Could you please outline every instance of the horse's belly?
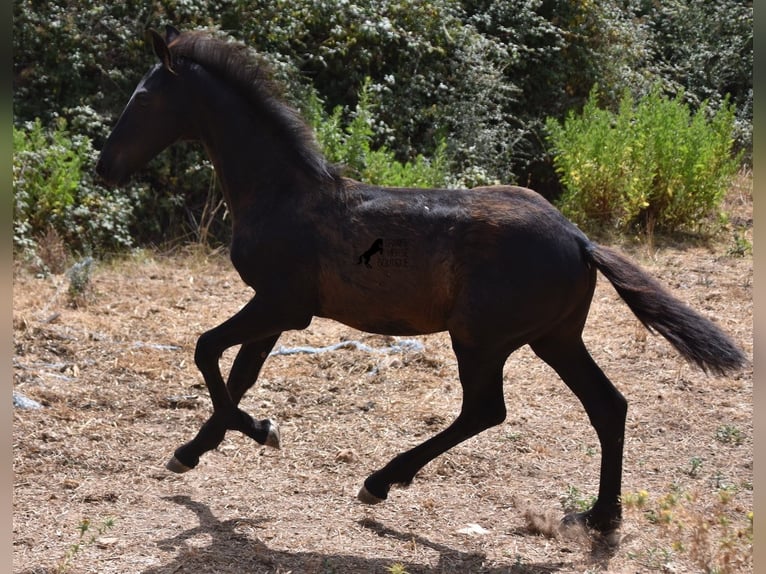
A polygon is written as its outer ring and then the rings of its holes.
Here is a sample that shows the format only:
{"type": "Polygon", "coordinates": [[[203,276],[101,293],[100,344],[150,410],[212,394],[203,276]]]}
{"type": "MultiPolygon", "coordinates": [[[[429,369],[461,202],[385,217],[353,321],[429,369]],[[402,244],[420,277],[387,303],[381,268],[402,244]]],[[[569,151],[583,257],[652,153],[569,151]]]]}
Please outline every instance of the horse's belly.
{"type": "Polygon", "coordinates": [[[389,269],[380,267],[359,269],[352,275],[335,274],[322,280],[321,300],[318,315],[336,320],[359,330],[389,335],[413,335],[445,331],[451,302],[450,285],[445,276],[435,281],[433,276],[427,277],[400,269],[389,269]]]}
{"type": "Polygon", "coordinates": [[[435,318],[427,318],[420,314],[403,312],[385,313],[371,313],[367,312],[351,313],[341,311],[337,313],[324,313],[320,316],[334,319],[355,329],[371,333],[402,336],[407,335],[419,335],[438,332],[446,330],[446,320],[435,318]]]}

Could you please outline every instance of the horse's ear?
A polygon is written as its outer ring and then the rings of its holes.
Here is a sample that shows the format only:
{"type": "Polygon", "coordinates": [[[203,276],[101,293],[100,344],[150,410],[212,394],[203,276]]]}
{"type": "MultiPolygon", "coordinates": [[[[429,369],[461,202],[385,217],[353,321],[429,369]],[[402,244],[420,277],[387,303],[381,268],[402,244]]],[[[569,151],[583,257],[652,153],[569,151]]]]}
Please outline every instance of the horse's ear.
{"type": "Polygon", "coordinates": [[[159,33],[152,29],[148,29],[147,34],[152,43],[154,53],[159,59],[167,70],[174,73],[172,56],[168,47],[168,43],[166,41],[159,33]]]}

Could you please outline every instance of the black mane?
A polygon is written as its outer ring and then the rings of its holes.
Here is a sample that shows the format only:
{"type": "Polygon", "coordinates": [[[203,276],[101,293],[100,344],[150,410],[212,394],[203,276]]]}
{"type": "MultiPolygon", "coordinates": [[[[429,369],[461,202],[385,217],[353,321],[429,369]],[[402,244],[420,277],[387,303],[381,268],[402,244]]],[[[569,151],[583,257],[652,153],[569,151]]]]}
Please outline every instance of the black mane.
{"type": "Polygon", "coordinates": [[[280,127],[288,147],[294,150],[311,175],[319,179],[335,179],[338,174],[336,168],[328,162],[319,149],[313,132],[297,110],[285,103],[282,98],[280,86],[274,80],[268,64],[250,48],[244,44],[216,37],[201,31],[183,32],[168,45],[175,59],[180,57],[193,61],[220,78],[242,93],[252,105],[280,127]]]}

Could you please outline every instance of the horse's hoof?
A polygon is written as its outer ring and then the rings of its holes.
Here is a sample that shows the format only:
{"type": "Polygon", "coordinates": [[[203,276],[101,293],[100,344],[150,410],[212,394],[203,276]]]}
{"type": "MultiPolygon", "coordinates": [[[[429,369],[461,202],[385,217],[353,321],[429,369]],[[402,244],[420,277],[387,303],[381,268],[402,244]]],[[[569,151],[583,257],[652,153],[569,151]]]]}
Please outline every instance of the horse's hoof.
{"type": "Polygon", "coordinates": [[[182,463],[174,456],[166,463],[166,469],[172,472],[179,474],[185,473],[193,469],[192,468],[182,463]]]}
{"type": "Polygon", "coordinates": [[[615,548],[619,546],[620,540],[619,521],[611,521],[612,523],[608,528],[606,524],[598,525],[591,522],[591,512],[584,512],[582,513],[574,513],[566,515],[561,522],[561,526],[566,530],[573,529],[581,529],[596,541],[610,548],[615,548]]]}
{"type": "Polygon", "coordinates": [[[600,539],[607,547],[611,548],[615,548],[619,547],[621,539],[620,532],[618,529],[616,529],[609,531],[600,533],[600,539]]]}
{"type": "Polygon", "coordinates": [[[264,445],[274,448],[278,450],[281,448],[280,437],[280,433],[278,425],[272,420],[268,420],[269,428],[266,439],[264,445]]]}
{"type": "Polygon", "coordinates": [[[373,505],[378,504],[384,501],[384,499],[374,495],[367,490],[366,486],[363,485],[358,494],[357,497],[362,503],[369,505],[373,505]]]}

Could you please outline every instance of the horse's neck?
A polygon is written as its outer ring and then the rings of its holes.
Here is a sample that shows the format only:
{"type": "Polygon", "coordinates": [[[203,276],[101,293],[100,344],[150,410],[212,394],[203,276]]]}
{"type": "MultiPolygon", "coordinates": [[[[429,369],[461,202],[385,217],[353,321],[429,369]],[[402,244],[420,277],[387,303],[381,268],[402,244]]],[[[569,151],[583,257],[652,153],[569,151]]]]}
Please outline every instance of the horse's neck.
{"type": "Polygon", "coordinates": [[[196,112],[200,126],[200,138],[214,166],[232,217],[235,222],[245,208],[258,210],[258,206],[272,204],[289,188],[289,193],[298,193],[295,179],[300,177],[297,169],[288,169],[285,150],[275,131],[273,122],[260,118],[242,97],[223,86],[205,86],[201,93],[196,112]]]}
{"type": "Polygon", "coordinates": [[[201,136],[202,142],[210,159],[214,166],[231,211],[235,210],[237,205],[245,196],[257,193],[266,194],[270,191],[265,183],[268,179],[265,173],[269,165],[267,157],[258,157],[258,152],[264,148],[252,117],[241,107],[228,105],[234,103],[230,100],[218,101],[203,104],[207,111],[201,136]]]}

